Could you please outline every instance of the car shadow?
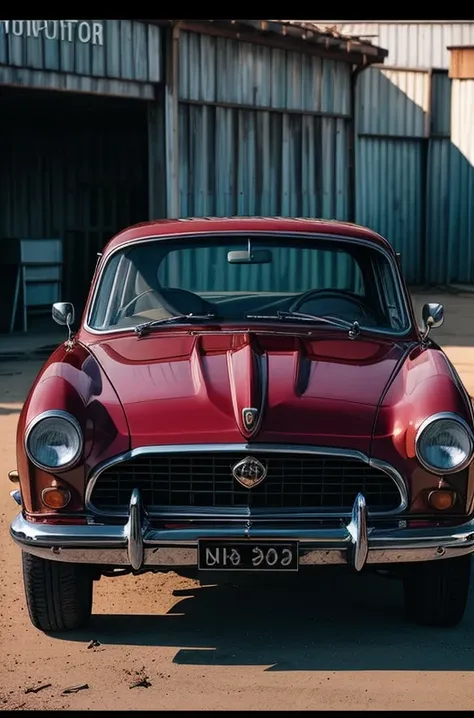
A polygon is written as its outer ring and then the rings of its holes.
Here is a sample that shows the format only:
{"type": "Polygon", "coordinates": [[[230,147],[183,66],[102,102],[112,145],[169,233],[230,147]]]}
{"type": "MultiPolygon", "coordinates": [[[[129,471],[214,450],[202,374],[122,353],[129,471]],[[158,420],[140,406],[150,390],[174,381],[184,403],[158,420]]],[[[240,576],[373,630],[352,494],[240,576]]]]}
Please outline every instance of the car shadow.
{"type": "Polygon", "coordinates": [[[374,670],[469,671],[474,669],[474,645],[471,637],[474,624],[474,609],[471,601],[462,624],[454,629],[429,629],[408,623],[404,617],[402,583],[370,573],[356,575],[334,567],[326,567],[307,576],[300,574],[294,578],[262,576],[253,581],[241,579],[238,584],[205,585],[173,592],[180,599],[166,615],[94,615],[87,630],[54,636],[66,640],[89,642],[92,637],[104,645],[177,646],[178,650],[173,660],[175,664],[232,666],[236,665],[263,666],[269,671],[310,670],[334,671],[351,670],[374,670]]]}

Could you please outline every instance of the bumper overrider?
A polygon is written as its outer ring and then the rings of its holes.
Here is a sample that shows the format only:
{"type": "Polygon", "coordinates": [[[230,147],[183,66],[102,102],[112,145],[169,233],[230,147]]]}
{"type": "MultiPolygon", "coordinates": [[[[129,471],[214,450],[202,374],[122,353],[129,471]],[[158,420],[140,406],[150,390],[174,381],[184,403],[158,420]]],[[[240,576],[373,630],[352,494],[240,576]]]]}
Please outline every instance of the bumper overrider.
{"type": "Polygon", "coordinates": [[[354,502],[351,519],[344,525],[338,528],[309,527],[287,528],[264,525],[239,524],[224,527],[152,528],[142,504],[139,490],[135,489],[130,498],[128,519],[125,525],[50,525],[29,522],[20,512],[14,519],[10,528],[12,538],[24,551],[49,560],[131,568],[136,571],[149,567],[173,568],[198,566],[198,541],[202,539],[245,540],[250,542],[296,540],[299,546],[299,565],[338,564],[349,564],[359,571],[367,564],[382,564],[417,562],[456,557],[474,552],[474,520],[453,527],[409,528],[376,528],[367,526],[367,508],[364,496],[359,493],[354,502]]]}

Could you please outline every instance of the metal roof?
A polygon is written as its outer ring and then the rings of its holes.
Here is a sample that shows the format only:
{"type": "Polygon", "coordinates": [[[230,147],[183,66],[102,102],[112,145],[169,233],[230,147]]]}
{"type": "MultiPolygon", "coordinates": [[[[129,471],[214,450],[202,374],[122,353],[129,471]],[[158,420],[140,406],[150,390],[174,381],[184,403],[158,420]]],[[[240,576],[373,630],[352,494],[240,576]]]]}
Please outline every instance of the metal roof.
{"type": "Polygon", "coordinates": [[[327,27],[323,28],[312,21],[290,20],[250,20],[246,19],[200,20],[183,19],[181,20],[144,20],[148,22],[164,25],[178,25],[184,30],[234,37],[239,40],[277,46],[284,49],[307,52],[349,63],[363,65],[383,62],[389,51],[377,46],[366,40],[353,36],[344,35],[337,31],[335,27],[327,27]]]}
{"type": "Polygon", "coordinates": [[[393,250],[387,240],[369,228],[343,221],[314,218],[288,217],[235,217],[199,217],[158,219],[153,221],[143,222],[123,230],[110,239],[103,251],[105,256],[118,247],[127,245],[132,242],[150,238],[167,239],[178,236],[222,234],[263,232],[289,234],[317,234],[326,236],[345,237],[355,240],[362,239],[373,243],[383,248],[393,255],[393,250]]]}

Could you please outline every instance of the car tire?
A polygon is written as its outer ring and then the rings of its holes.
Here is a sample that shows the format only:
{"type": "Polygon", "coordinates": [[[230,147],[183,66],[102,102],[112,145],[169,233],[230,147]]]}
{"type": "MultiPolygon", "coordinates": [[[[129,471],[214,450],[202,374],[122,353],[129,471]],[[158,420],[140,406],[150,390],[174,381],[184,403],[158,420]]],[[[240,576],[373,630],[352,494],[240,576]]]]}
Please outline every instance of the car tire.
{"type": "Polygon", "coordinates": [[[86,565],[58,562],[43,559],[22,551],[23,576],[27,607],[31,621],[35,627],[43,631],[65,631],[78,629],[87,625],[92,612],[93,582],[93,573],[90,567],[86,565]]]}
{"type": "Polygon", "coordinates": [[[471,555],[454,558],[414,564],[408,568],[403,580],[406,616],[410,620],[423,626],[452,627],[458,625],[464,616],[469,590],[471,567],[471,555]]]}

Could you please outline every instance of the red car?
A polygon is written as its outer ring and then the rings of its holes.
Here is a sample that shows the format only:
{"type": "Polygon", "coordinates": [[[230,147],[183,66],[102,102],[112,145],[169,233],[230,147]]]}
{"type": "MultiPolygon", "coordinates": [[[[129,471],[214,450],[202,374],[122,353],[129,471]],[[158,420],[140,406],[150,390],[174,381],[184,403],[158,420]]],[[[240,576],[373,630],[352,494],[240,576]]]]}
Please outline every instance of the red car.
{"type": "Polygon", "coordinates": [[[451,362],[428,334],[444,321],[441,304],[425,304],[422,330],[418,327],[395,252],[384,238],[366,228],[342,222],[280,218],[160,220],[126,229],[109,242],[99,260],[82,321],[73,335],[74,307],[68,302],[53,305],[53,319],[68,328],[70,335],[43,366],[20,413],[17,440],[17,469],[9,475],[20,487],[11,493],[22,508],[10,526],[13,540],[21,547],[26,598],[32,624],[45,631],[77,629],[90,619],[94,579],[119,573],[194,569],[205,578],[224,572],[299,571],[318,564],[345,564],[358,572],[368,566],[392,571],[403,580],[407,618],[423,624],[454,626],[462,619],[467,599],[474,532],[473,406],[451,362]]]}

